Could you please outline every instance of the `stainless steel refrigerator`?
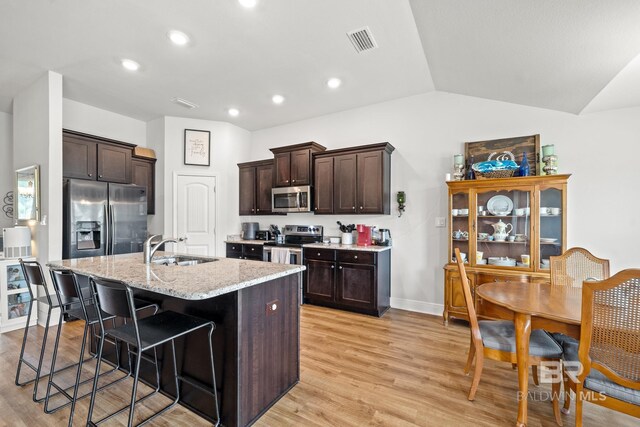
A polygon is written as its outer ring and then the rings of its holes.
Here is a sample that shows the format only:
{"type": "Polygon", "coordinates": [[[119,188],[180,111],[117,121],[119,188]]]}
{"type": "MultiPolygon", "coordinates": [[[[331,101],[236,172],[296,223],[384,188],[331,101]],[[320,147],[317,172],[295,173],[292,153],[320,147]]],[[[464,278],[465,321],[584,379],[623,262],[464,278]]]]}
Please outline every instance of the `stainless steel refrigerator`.
{"type": "Polygon", "coordinates": [[[147,201],[146,188],[141,186],[72,179],[65,179],[63,184],[64,194],[63,256],[65,259],[142,252],[144,242],[147,236],[147,201]]]}

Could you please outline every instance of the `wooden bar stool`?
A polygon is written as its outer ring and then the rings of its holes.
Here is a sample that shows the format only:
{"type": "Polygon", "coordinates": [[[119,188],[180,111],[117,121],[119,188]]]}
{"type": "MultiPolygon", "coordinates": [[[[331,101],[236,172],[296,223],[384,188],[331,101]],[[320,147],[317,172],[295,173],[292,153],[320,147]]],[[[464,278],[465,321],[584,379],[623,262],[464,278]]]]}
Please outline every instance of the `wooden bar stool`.
{"type": "Polygon", "coordinates": [[[216,427],[220,424],[212,341],[212,335],[215,329],[215,322],[171,311],[164,311],[158,314],[141,319],[136,319],[133,294],[132,290],[123,282],[94,277],[89,278],[94,294],[100,326],[100,342],[98,348],[98,360],[95,373],[99,372],[104,342],[107,336],[130,344],[136,357],[135,366],[133,370],[133,384],[130,404],[97,421],[91,421],[97,393],[97,374],[94,378],[93,390],[88,415],[87,425],[95,425],[129,409],[128,427],[133,425],[135,404],[155,395],[157,391],[152,392],[141,398],[136,400],[137,389],[141,360],[154,361],[144,356],[143,352],[170,342],[171,348],[176,394],[174,401],[137,425],[143,425],[176,405],[180,398],[180,382],[185,382],[210,394],[214,400],[216,412],[216,427]],[[208,386],[194,379],[183,376],[178,372],[174,340],[202,328],[208,329],[212,383],[208,386]],[[114,328],[106,329],[103,313],[131,319],[129,323],[114,328]]]}

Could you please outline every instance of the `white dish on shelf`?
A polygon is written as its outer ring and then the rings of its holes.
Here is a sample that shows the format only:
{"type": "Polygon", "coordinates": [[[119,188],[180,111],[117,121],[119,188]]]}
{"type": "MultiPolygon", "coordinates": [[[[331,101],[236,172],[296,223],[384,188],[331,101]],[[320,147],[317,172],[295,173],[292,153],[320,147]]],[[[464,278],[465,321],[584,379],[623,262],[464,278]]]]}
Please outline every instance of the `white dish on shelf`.
{"type": "Polygon", "coordinates": [[[492,215],[499,216],[504,216],[509,215],[512,211],[514,206],[513,202],[509,197],[502,195],[497,195],[489,199],[487,203],[487,209],[492,215]]]}
{"type": "Polygon", "coordinates": [[[516,260],[512,258],[504,257],[489,257],[488,259],[488,263],[489,265],[502,266],[516,266],[516,260]]]}
{"type": "Polygon", "coordinates": [[[543,243],[553,243],[557,241],[559,239],[555,238],[548,238],[540,237],[540,242],[543,243]]]}

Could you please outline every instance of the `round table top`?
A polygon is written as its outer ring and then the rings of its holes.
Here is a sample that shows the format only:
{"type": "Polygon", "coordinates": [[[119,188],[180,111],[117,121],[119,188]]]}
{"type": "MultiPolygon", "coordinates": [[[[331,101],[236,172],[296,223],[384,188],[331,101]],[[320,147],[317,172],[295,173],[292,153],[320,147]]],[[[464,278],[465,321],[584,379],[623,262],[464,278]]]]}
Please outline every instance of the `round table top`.
{"type": "Polygon", "coordinates": [[[581,324],[581,316],[582,288],[541,283],[495,282],[481,284],[477,289],[477,293],[481,298],[497,305],[505,307],[515,312],[523,313],[571,324],[581,324]]]}

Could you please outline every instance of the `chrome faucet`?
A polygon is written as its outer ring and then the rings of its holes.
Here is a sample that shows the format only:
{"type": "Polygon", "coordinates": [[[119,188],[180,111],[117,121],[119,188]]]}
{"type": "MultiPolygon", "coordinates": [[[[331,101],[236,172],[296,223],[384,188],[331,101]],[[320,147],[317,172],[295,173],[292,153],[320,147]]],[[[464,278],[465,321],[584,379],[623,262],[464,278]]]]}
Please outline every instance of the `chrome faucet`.
{"type": "Polygon", "coordinates": [[[144,261],[145,264],[150,264],[153,257],[155,253],[159,248],[161,246],[166,243],[177,243],[186,240],[186,238],[179,238],[177,239],[173,238],[169,238],[161,240],[157,244],[153,245],[152,241],[156,238],[161,237],[160,235],[151,235],[144,243],[143,249],[144,261]]]}

